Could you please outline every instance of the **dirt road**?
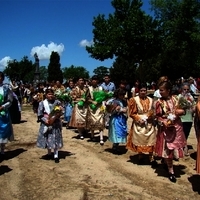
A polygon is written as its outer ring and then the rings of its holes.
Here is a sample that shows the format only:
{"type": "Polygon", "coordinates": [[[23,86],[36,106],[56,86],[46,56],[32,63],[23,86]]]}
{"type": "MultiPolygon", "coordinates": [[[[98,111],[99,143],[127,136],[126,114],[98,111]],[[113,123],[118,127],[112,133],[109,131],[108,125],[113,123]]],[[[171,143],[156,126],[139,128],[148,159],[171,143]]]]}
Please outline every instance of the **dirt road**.
{"type": "Polygon", "coordinates": [[[46,150],[39,149],[36,146],[37,133],[39,126],[31,109],[26,107],[22,112],[22,123],[13,125],[15,134],[15,141],[8,144],[6,149],[5,158],[1,158],[0,169],[0,200],[42,200],[44,199],[51,200],[141,200],[151,199],[153,200],[163,200],[168,199],[173,200],[177,199],[184,200],[200,199],[200,176],[196,175],[194,170],[195,164],[196,139],[193,131],[191,132],[188,143],[191,147],[189,151],[191,156],[175,162],[175,172],[178,177],[177,183],[171,183],[167,177],[167,173],[158,159],[156,167],[152,167],[148,162],[144,165],[138,165],[137,156],[132,152],[127,151],[124,146],[121,146],[122,155],[116,155],[112,154],[111,149],[112,144],[106,140],[107,133],[105,130],[105,146],[100,146],[98,142],[88,142],[89,138],[85,138],[83,141],[76,138],[77,134],[74,130],[63,129],[64,148],[60,152],[60,163],[56,163],[52,160],[46,160],[41,157],[46,154],[46,150]]]}

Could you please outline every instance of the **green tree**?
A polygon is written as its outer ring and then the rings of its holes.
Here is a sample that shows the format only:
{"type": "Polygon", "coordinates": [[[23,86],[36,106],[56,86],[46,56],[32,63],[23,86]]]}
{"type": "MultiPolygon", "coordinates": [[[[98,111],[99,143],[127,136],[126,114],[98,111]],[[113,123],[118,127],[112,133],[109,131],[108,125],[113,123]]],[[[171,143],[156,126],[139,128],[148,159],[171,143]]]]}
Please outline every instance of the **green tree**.
{"type": "Polygon", "coordinates": [[[109,74],[109,68],[108,68],[104,66],[100,66],[98,67],[93,70],[94,75],[97,75],[98,76],[101,81],[105,75],[109,74]]]}
{"type": "Polygon", "coordinates": [[[160,22],[158,27],[161,33],[161,38],[163,38],[161,46],[162,48],[156,62],[155,61],[155,66],[158,66],[157,69],[160,68],[160,75],[167,75],[173,80],[183,76],[187,78],[192,75],[196,77],[200,75],[199,71],[199,67],[200,55],[199,57],[200,47],[200,1],[194,0],[151,0],[152,8],[155,14],[155,18],[160,22]]]}
{"type": "Polygon", "coordinates": [[[8,62],[8,64],[3,72],[4,72],[7,77],[12,80],[22,80],[24,82],[32,83],[34,79],[35,66],[34,65],[32,62],[33,61],[28,60],[28,58],[29,57],[25,56],[20,60],[22,61],[18,61],[15,59],[13,60],[8,62]]]}
{"type": "Polygon", "coordinates": [[[52,51],[50,58],[50,62],[48,66],[48,80],[49,82],[56,81],[60,81],[62,84],[63,80],[63,74],[61,69],[60,58],[59,54],[56,52],[52,51]]]}
{"type": "Polygon", "coordinates": [[[71,78],[75,79],[76,80],[80,77],[87,79],[89,78],[89,73],[85,68],[81,66],[77,66],[77,67],[73,65],[69,66],[71,67],[67,67],[63,68],[63,74],[65,79],[68,80],[71,78]]]}
{"type": "Polygon", "coordinates": [[[48,68],[47,70],[46,66],[40,66],[39,70],[40,74],[40,80],[42,80],[46,81],[48,77],[48,68]]]}
{"type": "Polygon", "coordinates": [[[137,63],[141,60],[145,61],[151,58],[153,53],[154,53],[155,58],[158,53],[158,48],[159,44],[157,36],[158,34],[157,25],[157,21],[150,16],[146,14],[141,8],[143,4],[141,0],[112,0],[111,3],[115,10],[113,14],[109,14],[108,19],[105,18],[105,15],[101,14],[94,18],[92,25],[94,26],[93,33],[93,37],[94,45],[86,47],[87,52],[94,58],[102,61],[109,58],[115,58],[116,65],[113,65],[112,72],[118,77],[111,77],[118,80],[122,77],[126,77],[127,81],[129,82],[135,78],[136,63],[137,63]],[[120,73],[114,72],[116,67],[121,68],[120,73]]]}

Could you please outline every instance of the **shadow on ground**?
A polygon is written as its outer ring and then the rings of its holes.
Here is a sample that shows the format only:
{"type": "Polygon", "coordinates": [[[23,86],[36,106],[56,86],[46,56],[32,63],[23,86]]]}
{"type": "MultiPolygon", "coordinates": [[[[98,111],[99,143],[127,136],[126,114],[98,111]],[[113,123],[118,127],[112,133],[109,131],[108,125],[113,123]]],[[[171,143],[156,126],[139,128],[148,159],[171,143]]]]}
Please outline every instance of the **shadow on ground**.
{"type": "Polygon", "coordinates": [[[0,176],[11,171],[13,170],[6,165],[1,165],[0,168],[0,176]]]}
{"type": "Polygon", "coordinates": [[[191,183],[193,191],[196,192],[198,192],[199,196],[200,194],[200,175],[192,175],[192,176],[188,178],[188,181],[191,183]]]}

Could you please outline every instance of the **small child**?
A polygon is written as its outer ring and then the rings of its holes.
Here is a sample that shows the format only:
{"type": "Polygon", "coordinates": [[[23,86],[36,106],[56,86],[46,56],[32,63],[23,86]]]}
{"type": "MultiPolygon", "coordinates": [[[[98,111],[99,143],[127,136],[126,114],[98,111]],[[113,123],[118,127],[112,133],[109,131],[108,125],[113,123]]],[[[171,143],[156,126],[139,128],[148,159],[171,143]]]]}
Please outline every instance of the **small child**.
{"type": "Polygon", "coordinates": [[[47,98],[39,103],[38,112],[38,119],[39,117],[41,123],[40,126],[37,141],[37,147],[42,148],[47,148],[48,152],[46,156],[50,161],[51,157],[51,150],[54,149],[54,157],[55,163],[59,163],[58,150],[59,149],[63,147],[62,130],[62,123],[60,117],[62,115],[62,111],[60,112],[54,112],[54,114],[52,114],[55,109],[59,104],[60,106],[60,101],[56,100],[52,89],[46,89],[45,93],[46,97],[47,98]]]}

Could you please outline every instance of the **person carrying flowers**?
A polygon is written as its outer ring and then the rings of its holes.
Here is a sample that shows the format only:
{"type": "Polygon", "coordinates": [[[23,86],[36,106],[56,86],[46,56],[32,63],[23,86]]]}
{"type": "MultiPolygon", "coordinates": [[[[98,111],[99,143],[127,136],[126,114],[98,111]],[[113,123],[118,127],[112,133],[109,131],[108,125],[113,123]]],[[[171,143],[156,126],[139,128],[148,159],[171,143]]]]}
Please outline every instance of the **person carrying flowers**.
{"type": "Polygon", "coordinates": [[[69,127],[73,127],[78,129],[80,139],[83,140],[84,138],[84,133],[86,130],[86,120],[87,106],[85,98],[85,94],[87,89],[87,87],[85,87],[85,82],[83,78],[81,77],[80,77],[77,82],[76,88],[75,86],[70,93],[70,94],[72,98],[72,102],[73,106],[72,113],[69,124],[69,127]]]}
{"type": "Polygon", "coordinates": [[[151,163],[153,160],[153,153],[155,148],[156,138],[156,130],[154,124],[153,98],[147,96],[147,85],[144,83],[140,83],[138,86],[138,96],[133,97],[129,99],[129,115],[133,120],[131,128],[128,136],[127,149],[131,150],[138,153],[139,157],[139,164],[143,164],[144,162],[144,155],[142,154],[148,154],[151,163]]]}
{"type": "Polygon", "coordinates": [[[59,159],[58,150],[62,148],[63,147],[62,130],[62,123],[60,118],[63,112],[63,108],[61,106],[61,102],[55,98],[54,91],[51,89],[46,89],[45,93],[46,99],[42,101],[39,103],[38,112],[38,117],[40,120],[40,126],[37,141],[37,147],[42,148],[47,148],[48,152],[47,151],[46,159],[51,159],[51,154],[52,148],[54,151],[54,157],[55,163],[59,163],[59,159]]]}
{"type": "Polygon", "coordinates": [[[168,175],[170,181],[172,182],[176,182],[176,177],[174,173],[173,164],[173,159],[176,158],[176,159],[181,158],[184,156],[183,148],[186,146],[186,141],[183,129],[183,126],[180,117],[181,116],[185,114],[185,109],[180,106],[182,105],[179,105],[179,101],[177,97],[171,94],[172,92],[172,85],[170,81],[162,81],[164,82],[160,82],[158,86],[161,97],[161,98],[156,101],[155,104],[155,113],[158,123],[158,128],[156,144],[155,149],[155,154],[159,157],[164,158],[165,164],[167,165],[169,174],[168,175]]]}
{"type": "MultiPolygon", "coordinates": [[[[182,84],[181,89],[181,94],[178,95],[179,103],[180,104],[182,105],[182,108],[185,107],[186,113],[186,114],[181,116],[180,115],[183,126],[183,130],[185,135],[186,140],[188,139],[193,122],[193,117],[195,110],[196,103],[193,97],[190,92],[190,90],[189,83],[186,82],[182,84]]],[[[188,148],[187,145],[184,148],[184,150],[185,156],[189,156],[188,148]]]]}
{"type": "Polygon", "coordinates": [[[120,152],[118,147],[120,143],[125,144],[126,144],[127,140],[127,112],[128,110],[127,101],[125,98],[126,91],[120,88],[114,92],[114,94],[113,98],[106,101],[106,109],[107,111],[110,115],[109,125],[108,132],[108,140],[113,143],[112,149],[114,154],[116,154],[120,153],[120,152]]]}
{"type": "Polygon", "coordinates": [[[104,144],[103,137],[103,131],[105,127],[104,114],[105,113],[102,102],[106,100],[106,95],[108,93],[102,90],[104,89],[100,86],[98,84],[99,79],[98,78],[95,74],[91,79],[91,86],[88,87],[86,94],[86,99],[88,106],[87,114],[86,119],[86,125],[87,129],[91,132],[91,140],[94,141],[95,141],[94,132],[95,130],[99,130],[100,136],[100,144],[102,145],[104,144]]]}

